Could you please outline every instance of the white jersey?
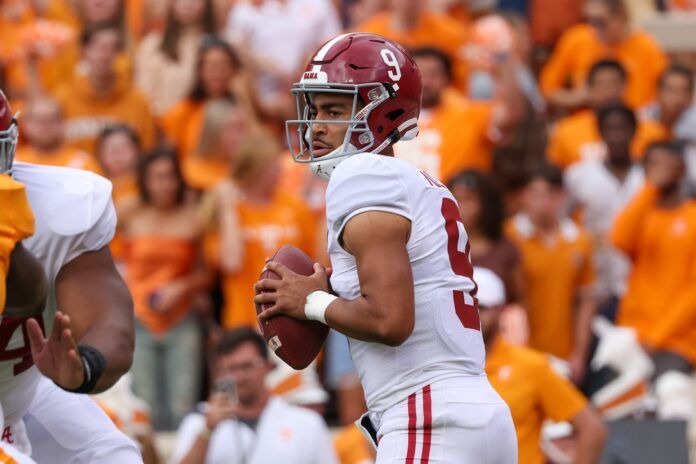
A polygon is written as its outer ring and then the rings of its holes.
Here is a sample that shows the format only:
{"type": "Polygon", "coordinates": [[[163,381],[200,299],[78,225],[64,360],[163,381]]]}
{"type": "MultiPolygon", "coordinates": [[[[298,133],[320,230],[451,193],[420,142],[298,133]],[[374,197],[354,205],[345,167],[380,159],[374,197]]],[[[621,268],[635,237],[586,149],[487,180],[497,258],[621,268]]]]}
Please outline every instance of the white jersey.
{"type": "MultiPolygon", "coordinates": [[[[338,460],[335,455],[329,431],[322,417],[315,412],[301,407],[290,405],[279,397],[271,396],[254,429],[239,421],[232,419],[228,419],[220,423],[211,434],[204,464],[264,464],[281,462],[285,464],[337,464],[338,460]]],[[[205,415],[198,413],[192,413],[184,418],[177,433],[176,445],[169,463],[178,464],[190,451],[206,426],[205,415]]]]}
{"type": "MultiPolygon", "coordinates": [[[[43,313],[43,326],[48,334],[56,308],[54,280],[63,266],[83,253],[100,249],[110,242],[115,231],[116,217],[111,197],[111,182],[88,171],[23,163],[14,163],[12,177],[25,185],[27,196],[35,218],[35,235],[23,241],[26,248],[42,263],[50,285],[46,308],[43,313]]],[[[40,374],[33,363],[23,318],[3,317],[0,326],[0,396],[7,423],[14,423],[22,418],[34,395],[40,374]]]]}
{"type": "Polygon", "coordinates": [[[354,299],[361,296],[355,258],[338,243],[344,227],[352,217],[367,211],[383,211],[401,215],[411,221],[411,232],[407,247],[414,281],[415,299],[415,324],[412,334],[401,346],[395,347],[348,338],[351,355],[359,373],[369,409],[373,411],[382,411],[429,383],[451,377],[484,375],[485,350],[481,333],[472,268],[468,252],[468,238],[461,221],[457,203],[447,188],[436,180],[404,161],[391,157],[367,153],[352,156],[338,165],[330,178],[327,193],[327,213],[329,249],[333,270],[331,281],[332,288],[341,298],[354,299]]]}

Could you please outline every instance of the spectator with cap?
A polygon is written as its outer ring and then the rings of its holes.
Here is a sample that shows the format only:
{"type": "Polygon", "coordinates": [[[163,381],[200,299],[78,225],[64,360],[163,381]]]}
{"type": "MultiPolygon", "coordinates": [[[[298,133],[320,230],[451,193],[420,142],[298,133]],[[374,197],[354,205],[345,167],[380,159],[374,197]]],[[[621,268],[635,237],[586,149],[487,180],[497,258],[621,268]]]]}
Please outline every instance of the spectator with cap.
{"type": "MultiPolygon", "coordinates": [[[[547,151],[547,157],[550,162],[563,169],[578,161],[589,159],[605,159],[605,147],[602,142],[597,123],[597,114],[605,105],[620,103],[623,99],[627,76],[625,69],[617,60],[603,60],[593,64],[587,77],[587,84],[588,108],[579,111],[561,119],[552,130],[547,151]]],[[[641,157],[646,147],[652,142],[664,139],[668,137],[667,131],[658,123],[650,121],[641,121],[636,128],[636,133],[632,143],[631,154],[636,159],[641,157]]]]}
{"type": "Polygon", "coordinates": [[[604,314],[613,319],[618,301],[625,291],[630,265],[626,257],[612,246],[609,237],[610,231],[616,215],[627,205],[644,184],[644,173],[641,165],[631,158],[631,144],[637,128],[636,118],[632,109],[620,104],[605,106],[598,114],[598,126],[606,152],[605,159],[587,159],[574,164],[565,171],[564,179],[571,211],[578,212],[583,226],[589,233],[594,243],[597,280],[595,288],[599,306],[604,314]]]}
{"type": "Polygon", "coordinates": [[[64,136],[65,122],[62,110],[57,101],[50,97],[38,97],[29,101],[26,106],[21,118],[23,139],[27,142],[17,148],[16,159],[19,161],[44,165],[59,166],[90,170],[99,173],[99,167],[93,157],[88,152],[66,145],[64,136]]]}
{"type": "Polygon", "coordinates": [[[123,45],[123,36],[117,27],[106,25],[100,25],[85,31],[82,38],[83,54],[86,64],[85,74],[77,73],[56,92],[56,97],[61,104],[66,118],[66,140],[72,145],[93,154],[96,150],[96,140],[102,129],[110,124],[121,123],[130,125],[136,132],[146,150],[154,147],[156,134],[154,120],[145,97],[131,85],[128,75],[118,72],[116,68],[116,60],[123,45]]]}
{"type": "Polygon", "coordinates": [[[613,58],[620,62],[625,69],[627,75],[626,102],[631,108],[638,108],[651,102],[655,97],[659,77],[667,66],[667,57],[655,40],[648,34],[640,30],[633,30],[630,23],[629,13],[624,0],[587,0],[584,9],[586,24],[576,25],[565,32],[556,46],[550,59],[543,69],[540,78],[541,90],[551,104],[565,110],[576,109],[585,105],[589,96],[585,85],[592,65],[599,60],[613,58]],[[564,87],[567,82],[571,82],[569,88],[564,87]]]}
{"type": "Polygon", "coordinates": [[[519,464],[541,464],[547,461],[540,445],[542,428],[546,420],[569,422],[574,429],[575,463],[598,463],[606,435],[606,429],[599,414],[594,411],[582,394],[573,385],[554,370],[549,361],[543,354],[525,347],[511,344],[500,335],[498,325],[505,303],[505,286],[495,273],[486,268],[474,267],[474,277],[478,286],[477,296],[486,352],[486,372],[492,385],[510,407],[518,439],[519,464]]]}
{"type": "Polygon", "coordinates": [[[223,334],[214,354],[213,391],[208,401],[201,408],[200,412],[191,413],[185,418],[177,434],[176,444],[171,462],[175,464],[264,464],[278,462],[293,464],[338,464],[332,447],[329,432],[321,416],[305,408],[290,405],[280,398],[270,394],[265,385],[266,377],[272,368],[265,341],[253,328],[239,328],[223,334]]]}
{"type": "Polygon", "coordinates": [[[533,170],[522,193],[522,210],[509,220],[506,226],[506,235],[516,244],[522,255],[522,269],[529,325],[529,344],[531,348],[553,355],[568,362],[573,382],[579,385],[584,380],[591,339],[591,323],[596,307],[593,286],[595,278],[594,271],[592,243],[586,232],[564,215],[565,197],[561,172],[553,166],[543,165],[533,170]]]}
{"type": "Polygon", "coordinates": [[[491,170],[493,165],[493,150],[497,144],[505,141],[515,129],[524,114],[524,99],[516,82],[512,63],[508,61],[499,64],[496,77],[499,87],[504,94],[498,94],[495,101],[479,102],[469,100],[451,86],[453,75],[452,62],[446,53],[436,48],[420,48],[413,51],[412,55],[420,70],[423,86],[422,107],[419,119],[419,136],[411,141],[403,141],[394,146],[395,156],[408,161],[432,176],[447,182],[456,174],[465,169],[491,170]]]}

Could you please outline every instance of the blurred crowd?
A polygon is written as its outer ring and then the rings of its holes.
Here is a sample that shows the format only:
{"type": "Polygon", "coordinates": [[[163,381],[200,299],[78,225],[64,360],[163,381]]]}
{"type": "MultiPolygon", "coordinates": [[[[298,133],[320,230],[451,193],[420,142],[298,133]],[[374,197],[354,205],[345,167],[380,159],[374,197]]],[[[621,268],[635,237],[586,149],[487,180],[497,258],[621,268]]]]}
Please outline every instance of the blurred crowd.
{"type": "MultiPolygon", "coordinates": [[[[696,1],[682,0],[5,0],[0,5],[0,86],[20,113],[19,161],[92,170],[111,180],[119,225],[110,249],[134,297],[136,324],[136,353],[128,384],[100,401],[116,422],[140,440],[149,462],[158,462],[151,430],[180,430],[175,462],[205,462],[206,441],[195,441],[200,429],[212,433],[233,412],[222,395],[220,370],[234,374],[240,403],[246,395],[252,403],[267,395],[310,408],[336,426],[335,450],[341,463],[368,463],[374,454],[352,423],[366,408],[344,337],[333,332],[320,359],[304,372],[294,372],[262,347],[247,328],[258,330],[252,288],[266,260],[283,244],[293,244],[328,266],[323,212],[325,184],[287,154],[284,121],[296,118],[296,102],[289,91],[314,49],[342,31],[370,31],[395,40],[411,51],[424,83],[419,137],[396,145],[395,153],[448,185],[457,199],[470,242],[473,264],[495,274],[482,289],[482,306],[497,308],[489,345],[488,375],[512,408],[525,464],[573,458],[583,446],[602,449],[601,421],[637,417],[684,421],[680,445],[686,448],[688,422],[695,413],[693,374],[696,352],[696,129],[693,56],[672,57],[641,26],[640,18],[696,18],[696,1]]],[[[290,409],[280,414],[299,414],[304,433],[327,433],[314,418],[290,409]]],[[[318,450],[317,462],[331,462],[333,450],[318,450]]],[[[261,412],[251,409],[257,420],[245,425],[255,430],[261,412]]],[[[294,432],[278,425],[280,434],[294,432]]]]}

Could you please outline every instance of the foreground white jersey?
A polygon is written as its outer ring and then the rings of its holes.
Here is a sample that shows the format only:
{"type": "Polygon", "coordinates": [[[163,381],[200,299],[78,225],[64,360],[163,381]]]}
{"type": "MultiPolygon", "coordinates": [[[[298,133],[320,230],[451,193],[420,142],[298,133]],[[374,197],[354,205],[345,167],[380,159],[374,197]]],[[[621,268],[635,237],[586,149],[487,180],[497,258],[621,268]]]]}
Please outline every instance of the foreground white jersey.
{"type": "Polygon", "coordinates": [[[457,204],[449,190],[440,183],[401,159],[374,154],[358,154],[340,163],[331,176],[327,192],[327,216],[329,240],[329,251],[333,269],[331,284],[335,292],[343,298],[354,299],[361,295],[355,259],[340,246],[339,239],[346,223],[357,214],[373,210],[389,212],[403,216],[411,221],[411,233],[407,247],[413,275],[415,292],[415,325],[412,334],[401,346],[395,347],[349,339],[351,354],[360,376],[370,411],[382,411],[429,383],[450,377],[483,375],[485,352],[481,333],[471,265],[468,253],[468,238],[461,221],[457,204]]]}
{"type": "MultiPolygon", "coordinates": [[[[93,173],[74,169],[44,166],[15,162],[11,177],[25,185],[27,196],[35,217],[35,234],[23,242],[25,246],[42,263],[50,284],[47,306],[43,314],[45,332],[49,331],[56,308],[55,289],[54,284],[57,274],[64,265],[85,252],[98,250],[109,243],[115,231],[116,217],[111,197],[111,185],[109,181],[93,173]]],[[[13,423],[21,419],[34,395],[40,374],[33,363],[23,318],[4,317],[0,325],[0,399],[4,409],[6,423],[13,423]]]]}

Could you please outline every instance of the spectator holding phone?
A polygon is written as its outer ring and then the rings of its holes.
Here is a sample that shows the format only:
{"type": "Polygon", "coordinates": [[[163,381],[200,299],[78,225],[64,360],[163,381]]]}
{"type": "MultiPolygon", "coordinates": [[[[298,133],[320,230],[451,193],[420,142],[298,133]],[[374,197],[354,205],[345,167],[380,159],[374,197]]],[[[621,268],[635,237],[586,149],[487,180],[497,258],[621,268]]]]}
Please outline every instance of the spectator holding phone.
{"type": "Polygon", "coordinates": [[[243,327],[228,332],[223,335],[214,353],[213,368],[213,379],[214,391],[199,412],[188,414],[178,431],[172,462],[178,464],[256,464],[279,462],[290,464],[329,464],[338,463],[333,450],[328,430],[321,416],[310,410],[290,405],[283,400],[270,394],[265,384],[266,377],[272,368],[264,339],[252,328],[243,327]]]}

